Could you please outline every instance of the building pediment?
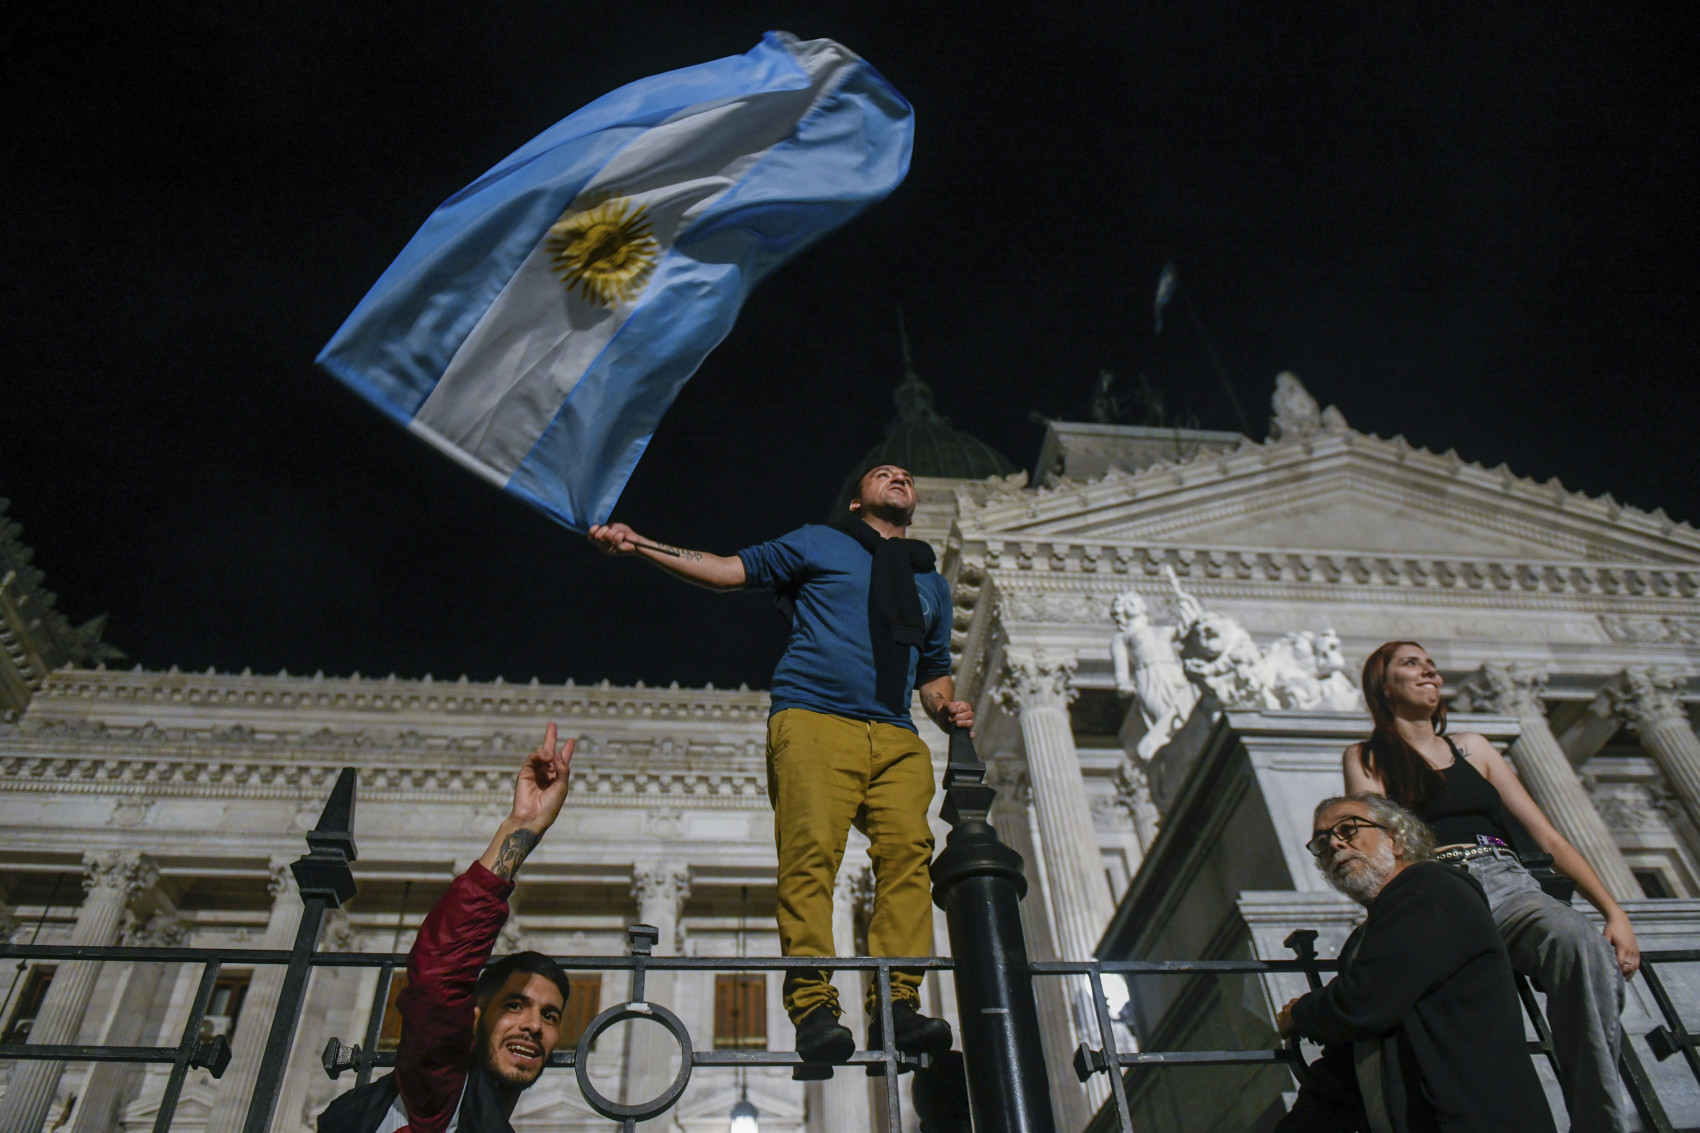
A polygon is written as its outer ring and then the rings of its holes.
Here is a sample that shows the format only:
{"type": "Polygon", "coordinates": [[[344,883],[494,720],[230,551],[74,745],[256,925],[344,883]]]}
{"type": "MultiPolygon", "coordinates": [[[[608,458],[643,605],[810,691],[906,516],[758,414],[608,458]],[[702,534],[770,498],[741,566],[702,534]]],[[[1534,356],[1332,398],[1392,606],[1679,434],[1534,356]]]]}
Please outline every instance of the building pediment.
{"type": "Polygon", "coordinates": [[[1540,483],[1463,461],[1454,453],[1439,454],[1352,431],[1342,424],[1291,440],[1261,444],[1247,440],[1229,452],[1202,452],[1185,461],[1157,463],[1133,473],[1114,468],[1087,484],[1061,479],[1054,486],[1030,490],[1007,485],[978,499],[963,495],[959,520],[964,537],[995,537],[1234,548],[1271,547],[1302,551],[1496,558],[1528,561],[1682,565],[1700,563],[1700,533],[1690,526],[1619,504],[1608,496],[1593,498],[1571,492],[1556,481],[1540,483]]]}

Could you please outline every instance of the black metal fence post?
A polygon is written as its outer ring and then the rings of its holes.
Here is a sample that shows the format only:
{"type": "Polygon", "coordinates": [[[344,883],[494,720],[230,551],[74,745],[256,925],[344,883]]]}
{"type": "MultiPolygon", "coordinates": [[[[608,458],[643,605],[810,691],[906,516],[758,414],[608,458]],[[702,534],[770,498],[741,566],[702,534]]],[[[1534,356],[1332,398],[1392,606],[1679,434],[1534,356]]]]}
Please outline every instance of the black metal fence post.
{"type": "Polygon", "coordinates": [[[254,1095],[243,1127],[244,1133],[268,1133],[307,989],[315,948],[326,910],[338,907],[355,895],[356,888],[349,864],[358,857],[352,833],[355,808],[356,768],[343,768],[315,829],[305,836],[310,852],[291,865],[304,904],[297,934],[276,1005],[262,1061],[254,1085],[254,1095]]]}
{"type": "Polygon", "coordinates": [[[1045,1069],[1031,971],[1018,907],[1027,890],[1021,856],[1001,842],[987,820],[995,792],[984,784],[985,770],[965,729],[951,732],[942,816],[953,826],[945,848],[932,865],[933,899],[946,915],[951,943],[970,1101],[976,1133],[1055,1133],[1048,1077],[1045,1069]]]}

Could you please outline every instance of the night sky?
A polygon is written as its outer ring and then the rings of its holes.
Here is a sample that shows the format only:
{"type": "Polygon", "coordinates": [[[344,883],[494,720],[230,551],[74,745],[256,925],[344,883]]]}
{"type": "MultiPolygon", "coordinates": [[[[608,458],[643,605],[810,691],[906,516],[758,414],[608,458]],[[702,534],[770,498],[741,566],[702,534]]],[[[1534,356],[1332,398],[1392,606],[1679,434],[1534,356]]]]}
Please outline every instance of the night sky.
{"type": "Polygon", "coordinates": [[[1354,426],[1700,522],[1694,370],[1700,347],[1698,8],[1676,4],[1311,5],[1219,2],[1088,5],[433,3],[370,5],[297,0],[289,4],[31,5],[11,17],[5,40],[0,488],[70,617],[110,612],[109,640],[150,668],[458,676],[765,685],[783,635],[767,597],[698,592],[635,562],[617,562],[429,450],[310,364],[317,351],[437,203],[546,126],[621,83],[750,48],[769,27],[840,40],[876,65],[917,108],[914,165],[897,193],[769,279],[673,407],[615,512],[646,535],[724,553],[822,517],[851,465],[882,436],[900,369],[896,322],[902,305],[919,369],[950,420],[1030,468],[1042,434],[1031,413],[1083,419],[1099,368],[1160,388],[1169,412],[1210,428],[1237,427],[1195,332],[1178,307],[1154,338],[1151,291],[1171,255],[1261,439],[1274,374],[1289,368],[1354,426]]]}

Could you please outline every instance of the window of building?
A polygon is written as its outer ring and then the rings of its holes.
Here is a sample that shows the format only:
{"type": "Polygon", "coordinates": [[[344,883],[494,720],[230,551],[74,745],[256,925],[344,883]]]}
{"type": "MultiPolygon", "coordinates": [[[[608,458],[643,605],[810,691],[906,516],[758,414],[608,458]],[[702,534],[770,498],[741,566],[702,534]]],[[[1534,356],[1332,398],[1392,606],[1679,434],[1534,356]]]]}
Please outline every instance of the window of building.
{"type": "Polygon", "coordinates": [[[201,1024],[200,1041],[207,1041],[218,1035],[224,1036],[227,1041],[233,1042],[243,1002],[251,980],[251,973],[222,973],[217,978],[201,1024]]]}
{"type": "Polygon", "coordinates": [[[408,985],[408,977],[404,971],[394,970],[391,977],[377,1047],[379,1051],[394,1051],[399,1045],[402,1021],[397,1002],[401,993],[408,985]]]}
{"type": "Polygon", "coordinates": [[[38,965],[29,969],[23,980],[23,987],[0,1041],[8,1043],[21,1043],[26,1041],[54,975],[55,966],[38,965]]]}
{"type": "Polygon", "coordinates": [[[570,995],[565,1014],[561,1043],[562,1048],[576,1046],[585,1031],[600,1012],[602,977],[601,973],[569,973],[570,995]]]}
{"type": "Polygon", "coordinates": [[[1669,899],[1677,896],[1662,869],[1633,869],[1632,873],[1639,884],[1645,896],[1650,899],[1669,899]]]}
{"type": "Polygon", "coordinates": [[[766,1018],[766,976],[759,974],[716,975],[714,1049],[767,1049],[766,1018]]]}

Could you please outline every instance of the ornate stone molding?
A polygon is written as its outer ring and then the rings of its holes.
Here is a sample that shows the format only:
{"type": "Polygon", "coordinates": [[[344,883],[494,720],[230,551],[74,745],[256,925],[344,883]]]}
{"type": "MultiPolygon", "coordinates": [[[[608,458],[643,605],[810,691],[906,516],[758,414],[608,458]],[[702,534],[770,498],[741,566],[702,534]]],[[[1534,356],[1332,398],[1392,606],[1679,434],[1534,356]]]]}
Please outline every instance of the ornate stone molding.
{"type": "Polygon", "coordinates": [[[106,896],[121,902],[127,902],[136,895],[156,885],[159,879],[159,872],[154,862],[145,855],[134,851],[89,851],[83,857],[83,882],[85,890],[91,897],[106,896]]]}
{"type": "Polygon", "coordinates": [[[1077,694],[1071,683],[1078,663],[1076,655],[1071,651],[1040,650],[1036,651],[1010,650],[1005,655],[995,696],[1008,709],[1017,713],[1043,708],[1052,708],[1065,711],[1077,694]]]}
{"type": "Polygon", "coordinates": [[[1604,632],[1611,640],[1638,643],[1690,645],[1700,645],[1700,617],[1687,617],[1644,615],[1600,614],[1599,621],[1604,632]]]}
{"type": "MultiPolygon", "coordinates": [[[[194,748],[139,757],[90,753],[86,745],[64,744],[64,753],[17,755],[0,754],[0,776],[9,792],[36,792],[69,795],[287,799],[318,798],[332,786],[343,762],[302,757],[244,762],[210,757],[194,748]]],[[[568,806],[648,806],[664,799],[669,806],[696,809],[768,809],[765,775],[754,758],[740,754],[723,757],[729,768],[682,766],[686,761],[638,761],[626,766],[574,765],[574,791],[568,806]]],[[[504,797],[512,791],[513,765],[506,760],[482,768],[457,764],[361,765],[361,791],[379,792],[384,799],[406,799],[411,802],[465,802],[504,797]]],[[[35,753],[48,745],[31,743],[35,753]]]]}
{"type": "Polygon", "coordinates": [[[543,685],[534,678],[528,685],[510,684],[499,678],[491,682],[439,681],[429,675],[420,679],[310,676],[216,673],[183,674],[174,667],[160,674],[137,667],[131,671],[62,669],[51,675],[47,686],[57,696],[84,699],[299,711],[333,709],[385,714],[412,712],[482,715],[625,717],[638,716],[666,719],[765,719],[769,695],[761,690],[678,687],[614,686],[606,680],[596,685],[543,685]]]}
{"type": "Polygon", "coordinates": [[[1626,670],[1605,688],[1617,714],[1625,723],[1639,731],[1670,721],[1688,722],[1681,698],[1684,681],[1676,672],[1654,666],[1626,670]]]}
{"type": "MultiPolygon", "coordinates": [[[[1341,588],[1442,593],[1452,595],[1546,597],[1601,600],[1694,598],[1700,595],[1700,567],[1461,557],[1439,557],[1353,552],[1302,552],[1255,548],[1165,546],[1056,536],[1024,539],[977,533],[964,541],[962,553],[989,571],[1074,576],[1161,577],[1166,565],[1183,579],[1322,587],[1337,601],[1341,588]]],[[[1662,632],[1697,632],[1689,620],[1657,616],[1662,632]],[[1670,629],[1668,622],[1687,629],[1670,629]]],[[[1607,633],[1643,623],[1622,620],[1602,624],[1607,633]]],[[[1013,612],[1021,601],[1040,603],[1046,599],[1008,597],[1013,612]]],[[[1066,621],[1085,615],[1068,608],[1066,621]]]]}
{"type": "Polygon", "coordinates": [[[1518,663],[1486,662],[1480,670],[1463,684],[1454,703],[1455,710],[1513,715],[1523,719],[1546,717],[1542,696],[1550,674],[1534,667],[1518,663]]]}

